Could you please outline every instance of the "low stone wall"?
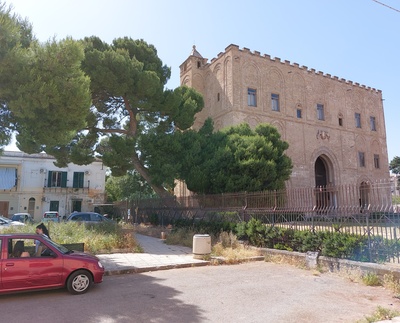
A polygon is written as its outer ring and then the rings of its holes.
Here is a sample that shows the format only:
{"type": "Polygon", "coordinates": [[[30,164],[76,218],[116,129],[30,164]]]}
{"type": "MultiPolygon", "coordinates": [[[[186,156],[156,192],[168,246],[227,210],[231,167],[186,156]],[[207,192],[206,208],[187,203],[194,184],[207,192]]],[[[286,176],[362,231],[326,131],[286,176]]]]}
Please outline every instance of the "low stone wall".
{"type": "Polygon", "coordinates": [[[367,272],[374,273],[383,278],[384,275],[393,275],[394,278],[400,280],[400,264],[380,264],[364,262],[360,262],[342,259],[320,256],[315,253],[308,253],[292,252],[284,250],[280,250],[264,248],[259,249],[263,255],[267,257],[270,256],[278,256],[283,257],[286,261],[290,261],[302,264],[306,267],[311,268],[316,268],[319,266],[323,268],[327,268],[333,272],[343,270],[358,269],[362,272],[367,272]]]}

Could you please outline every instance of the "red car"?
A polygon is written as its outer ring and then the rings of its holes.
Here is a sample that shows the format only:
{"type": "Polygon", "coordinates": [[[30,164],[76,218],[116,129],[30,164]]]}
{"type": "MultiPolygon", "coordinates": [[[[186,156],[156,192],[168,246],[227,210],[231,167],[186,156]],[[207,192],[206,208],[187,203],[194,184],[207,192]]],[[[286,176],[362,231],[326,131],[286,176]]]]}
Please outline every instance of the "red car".
{"type": "Polygon", "coordinates": [[[86,292],[93,283],[102,283],[104,272],[104,268],[97,257],[81,252],[72,251],[43,236],[35,234],[0,234],[0,248],[1,252],[0,267],[0,293],[24,291],[39,289],[56,288],[62,288],[66,287],[71,294],[81,294],[86,292]]]}

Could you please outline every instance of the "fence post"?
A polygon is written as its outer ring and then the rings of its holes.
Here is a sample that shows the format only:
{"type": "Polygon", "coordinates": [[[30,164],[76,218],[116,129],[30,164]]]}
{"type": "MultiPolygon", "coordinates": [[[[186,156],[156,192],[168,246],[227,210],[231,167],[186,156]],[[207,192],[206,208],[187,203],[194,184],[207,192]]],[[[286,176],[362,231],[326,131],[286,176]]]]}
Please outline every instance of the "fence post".
{"type": "Polygon", "coordinates": [[[370,227],[369,222],[369,216],[370,214],[369,209],[367,209],[366,214],[366,223],[368,235],[368,246],[369,258],[369,262],[372,262],[372,258],[371,241],[370,227]]]}

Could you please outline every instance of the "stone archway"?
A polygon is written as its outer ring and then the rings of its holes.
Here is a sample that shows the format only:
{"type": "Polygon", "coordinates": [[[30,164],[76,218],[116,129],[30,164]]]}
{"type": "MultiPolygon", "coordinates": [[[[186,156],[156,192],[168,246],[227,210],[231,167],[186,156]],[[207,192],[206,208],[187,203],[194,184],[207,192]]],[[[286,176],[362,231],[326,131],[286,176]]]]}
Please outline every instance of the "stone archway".
{"type": "Polygon", "coordinates": [[[328,168],[324,159],[320,156],[319,156],[315,162],[314,166],[315,174],[315,185],[316,187],[325,186],[328,184],[328,168]]]}
{"type": "Polygon", "coordinates": [[[360,183],[359,190],[359,201],[361,212],[362,214],[363,210],[368,209],[369,203],[370,203],[369,199],[370,191],[370,185],[366,182],[364,181],[360,183]]]}
{"type": "Polygon", "coordinates": [[[320,155],[316,160],[314,164],[315,188],[315,195],[316,209],[319,214],[325,213],[331,213],[335,208],[336,202],[336,198],[334,188],[332,184],[333,174],[333,167],[331,162],[329,158],[325,155],[320,155]]]}

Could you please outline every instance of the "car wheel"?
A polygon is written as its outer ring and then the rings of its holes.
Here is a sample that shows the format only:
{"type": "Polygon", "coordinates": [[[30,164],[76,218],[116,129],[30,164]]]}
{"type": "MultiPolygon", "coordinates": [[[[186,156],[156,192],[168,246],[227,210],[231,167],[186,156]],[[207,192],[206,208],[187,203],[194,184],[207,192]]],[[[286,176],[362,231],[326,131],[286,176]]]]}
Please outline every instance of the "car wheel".
{"type": "Polygon", "coordinates": [[[86,292],[89,288],[92,282],[92,278],[90,273],[88,271],[84,270],[79,270],[71,274],[67,281],[67,288],[70,293],[75,294],[82,294],[86,292]]]}

